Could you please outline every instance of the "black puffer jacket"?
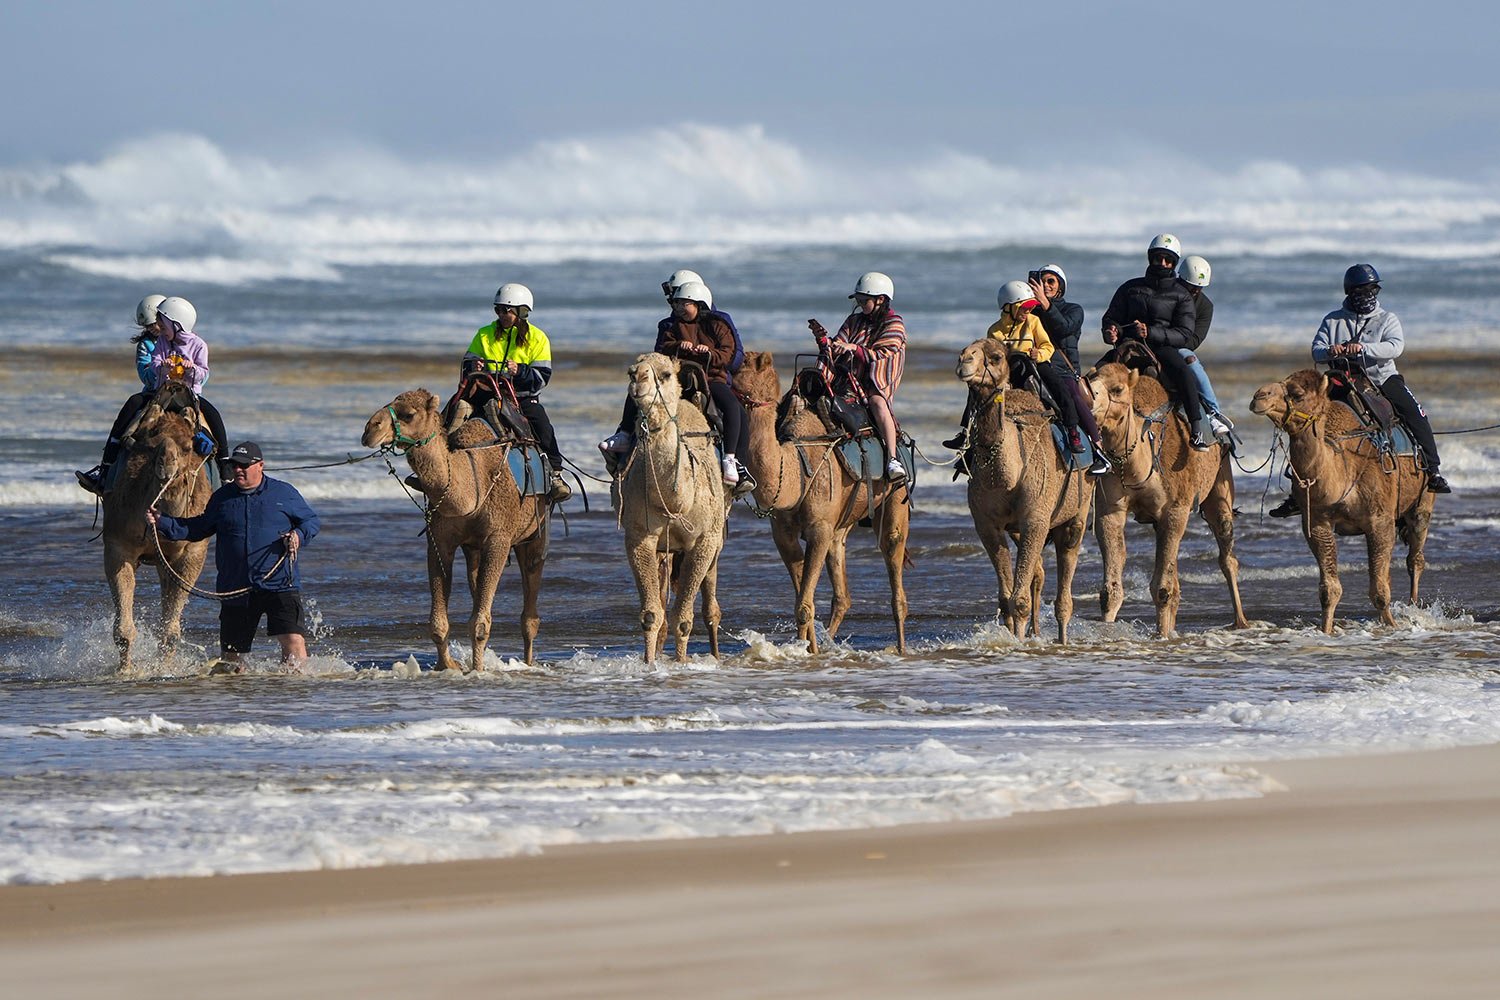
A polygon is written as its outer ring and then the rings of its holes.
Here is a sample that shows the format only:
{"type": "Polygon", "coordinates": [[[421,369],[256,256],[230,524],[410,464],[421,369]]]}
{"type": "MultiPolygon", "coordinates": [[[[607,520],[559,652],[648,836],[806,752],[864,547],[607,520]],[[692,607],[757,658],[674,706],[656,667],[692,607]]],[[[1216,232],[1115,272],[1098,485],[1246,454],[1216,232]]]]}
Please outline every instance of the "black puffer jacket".
{"type": "Polygon", "coordinates": [[[1040,320],[1050,339],[1057,349],[1062,351],[1069,360],[1075,373],[1081,370],[1078,347],[1085,317],[1083,307],[1059,297],[1052,298],[1049,309],[1037,309],[1033,312],[1040,320]]]}
{"type": "Polygon", "coordinates": [[[1196,310],[1194,300],[1173,274],[1162,278],[1140,277],[1127,281],[1116,290],[1101,320],[1101,331],[1111,326],[1123,327],[1137,320],[1143,322],[1148,330],[1146,341],[1151,347],[1162,347],[1196,349],[1199,341],[1196,326],[1196,310]]]}
{"type": "Polygon", "coordinates": [[[1214,307],[1212,302],[1205,293],[1200,291],[1194,299],[1195,307],[1195,330],[1197,342],[1193,349],[1199,348],[1206,338],[1212,323],[1214,307]]]}

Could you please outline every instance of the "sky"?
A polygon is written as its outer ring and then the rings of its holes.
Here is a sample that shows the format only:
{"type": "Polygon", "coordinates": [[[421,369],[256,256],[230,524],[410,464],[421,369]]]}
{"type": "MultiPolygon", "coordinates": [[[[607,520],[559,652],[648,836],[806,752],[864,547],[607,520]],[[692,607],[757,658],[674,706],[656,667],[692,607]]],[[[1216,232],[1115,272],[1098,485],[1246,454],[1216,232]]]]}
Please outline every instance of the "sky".
{"type": "Polygon", "coordinates": [[[198,135],[227,150],[270,157],[368,145],[406,159],[480,162],[540,143],[623,135],[683,125],[760,126],[770,137],[808,149],[863,151],[880,160],[947,148],[1021,166],[1108,162],[1149,154],[1225,170],[1255,159],[1312,167],[1353,164],[1446,177],[1493,177],[1500,146],[1500,85],[1492,68],[1500,15],[1482,3],[1318,2],[990,4],[931,2],[762,2],[727,5],[668,2],[317,2],[42,2],[11,0],[0,13],[6,56],[0,63],[0,165],[15,167],[91,160],[129,141],[166,133],[198,135]]]}

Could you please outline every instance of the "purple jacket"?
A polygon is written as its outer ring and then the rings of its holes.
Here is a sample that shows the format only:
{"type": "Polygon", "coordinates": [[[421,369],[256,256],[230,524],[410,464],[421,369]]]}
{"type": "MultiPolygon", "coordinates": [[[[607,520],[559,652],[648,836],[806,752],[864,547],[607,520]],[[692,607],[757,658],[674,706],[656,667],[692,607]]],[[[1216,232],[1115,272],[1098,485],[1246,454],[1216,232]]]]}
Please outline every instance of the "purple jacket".
{"type": "Polygon", "coordinates": [[[209,378],[208,349],[205,341],[193,332],[185,331],[175,341],[164,335],[158,339],[151,356],[151,366],[156,374],[155,384],[159,387],[165,383],[170,376],[171,365],[168,358],[177,353],[194,365],[189,369],[183,380],[195,394],[201,394],[202,387],[209,378]]]}

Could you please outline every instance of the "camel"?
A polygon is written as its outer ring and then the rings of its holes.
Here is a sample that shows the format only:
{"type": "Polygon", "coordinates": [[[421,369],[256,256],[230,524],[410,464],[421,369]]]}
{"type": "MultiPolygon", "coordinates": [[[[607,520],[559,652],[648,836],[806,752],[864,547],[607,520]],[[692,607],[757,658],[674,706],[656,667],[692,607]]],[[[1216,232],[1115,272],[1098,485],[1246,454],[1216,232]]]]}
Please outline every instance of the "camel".
{"type": "Polygon", "coordinates": [[[1009,352],[1002,342],[986,337],[967,346],[960,355],[955,374],[980,396],[970,426],[968,502],[977,531],[994,566],[998,582],[998,609],[1017,638],[1025,638],[1028,619],[1035,630],[1042,551],[1048,539],[1054,544],[1058,573],[1055,607],[1059,642],[1065,644],[1073,607],[1071,586],[1095,488],[1084,464],[1070,470],[1055,446],[1048,416],[1036,394],[1009,386],[1009,352]],[[1018,535],[1013,573],[1006,533],[1018,535]]]}
{"type": "Polygon", "coordinates": [[[508,446],[495,440],[492,430],[481,420],[463,422],[461,411],[451,431],[444,427],[438,398],[423,388],[403,392],[367,420],[362,437],[363,446],[404,452],[427,500],[428,576],[431,597],[430,634],[438,652],[437,670],[461,669],[448,648],[449,627],[448,610],[455,550],[463,548],[472,606],[470,623],[471,655],[469,670],[480,671],[491,630],[493,601],[504,568],[513,550],[520,570],[523,601],[521,624],[525,662],[534,663],[535,639],[540,625],[537,602],[548,545],[549,510],[544,497],[522,496],[507,461],[508,446]]]}
{"type": "Polygon", "coordinates": [[[1411,603],[1417,603],[1420,579],[1425,565],[1424,548],[1435,496],[1426,489],[1427,473],[1410,454],[1388,460],[1365,435],[1358,419],[1347,405],[1329,398],[1329,378],[1312,369],[1303,369],[1280,381],[1261,386],[1254,394],[1250,411],[1265,416],[1288,436],[1294,494],[1303,512],[1303,534],[1319,568],[1323,632],[1332,634],[1335,611],[1342,594],[1337,565],[1336,535],[1364,535],[1368,549],[1369,596],[1384,625],[1395,625],[1390,608],[1390,560],[1397,531],[1406,544],[1411,603]]]}
{"type": "Polygon", "coordinates": [[[158,537],[144,515],[153,504],[163,513],[181,518],[202,514],[213,491],[204,459],[193,451],[193,439],[197,428],[195,411],[165,410],[155,401],[147,406],[132,427],[115,487],[102,497],[104,562],[115,609],[113,633],[119,652],[119,673],[130,672],[135,637],[134,604],[137,566],[148,564],[155,565],[161,588],[160,657],[168,659],[181,639],[181,618],[189,593],[203,569],[208,541],[173,541],[158,537]]]}
{"type": "Polygon", "coordinates": [[[1096,527],[1105,572],[1100,599],[1104,621],[1114,622],[1124,598],[1122,578],[1125,559],[1125,524],[1127,515],[1155,527],[1156,555],[1151,590],[1157,613],[1157,632],[1162,637],[1173,636],[1182,592],[1177,571],[1178,550],[1195,505],[1218,541],[1218,563],[1229,587],[1235,628],[1248,628],[1240,596],[1233,535],[1234,493],[1229,451],[1219,444],[1202,453],[1191,449],[1186,422],[1170,410],[1167,394],[1158,381],[1115,362],[1092,371],[1087,380],[1102,441],[1113,471],[1099,478],[1096,527]]]}
{"type": "Polygon", "coordinates": [[[835,635],[851,604],[846,569],[846,541],[851,530],[862,518],[870,517],[887,568],[898,652],[904,652],[907,603],[903,582],[910,513],[903,484],[894,486],[886,479],[873,480],[873,498],[863,481],[852,478],[837,460],[822,420],[791,392],[780,408],[781,385],[770,353],[746,352],[743,366],[735,375],[736,387],[747,400],[751,451],[743,458],[757,484],[753,496],[759,509],[769,511],[773,538],[796,591],[797,638],[807,641],[809,652],[817,652],[815,598],[821,572],[826,564],[833,591],[828,633],[835,635]],[[778,409],[786,410],[780,426],[788,441],[778,438],[778,409]]]}
{"type": "Polygon", "coordinates": [[[719,656],[718,636],[721,614],[716,597],[718,559],[722,549],[730,498],[723,484],[707,420],[696,406],[683,402],[678,377],[680,363],[659,353],[640,354],[629,368],[629,393],[637,406],[636,443],[618,480],[618,513],[625,533],[627,557],[640,595],[640,618],[646,662],[653,663],[665,644],[668,616],[664,598],[669,585],[677,592],[670,614],[677,662],[686,661],[693,622],[693,597],[700,592],[712,656],[719,656]]]}

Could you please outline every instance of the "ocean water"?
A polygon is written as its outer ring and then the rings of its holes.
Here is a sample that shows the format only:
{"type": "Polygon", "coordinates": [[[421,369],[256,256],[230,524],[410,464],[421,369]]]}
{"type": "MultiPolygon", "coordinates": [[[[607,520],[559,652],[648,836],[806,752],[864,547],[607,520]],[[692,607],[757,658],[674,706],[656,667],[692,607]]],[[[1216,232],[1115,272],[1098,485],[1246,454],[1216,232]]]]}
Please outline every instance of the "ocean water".
{"type": "MultiPolygon", "coordinates": [[[[0,310],[10,347],[0,385],[0,883],[302,869],[498,856],[587,841],[728,835],[1006,816],[1021,811],[1264,794],[1256,760],[1500,741],[1497,630],[1500,430],[1442,435],[1444,467],[1457,492],[1437,500],[1420,607],[1407,603],[1402,549],[1393,565],[1397,626],[1378,626],[1366,598],[1364,545],[1346,540],[1338,634],[1318,632],[1317,572],[1294,524],[1261,516],[1282,494],[1270,425],[1245,409],[1256,386],[1307,364],[1306,346],[1350,262],[1375,261],[1409,338],[1402,368],[1441,432],[1500,424],[1500,192],[1495,185],[1352,168],[1312,173],[1270,162],[1222,175],[1187,169],[1196,199],[1142,194],[1133,169],[1067,168],[1043,178],[1007,165],[946,153],[869,173],[749,129],[700,129],[690,157],[660,133],[553,144],[486,166],[404,160],[369,150],[296,161],[244,157],[183,135],[180,161],[165,170],[144,144],[73,164],[0,169],[0,310]],[[1098,622],[1098,546],[1085,540],[1069,646],[1055,645],[1048,609],[1040,638],[1018,643],[994,622],[995,585],[963,496],[944,468],[919,469],[907,582],[910,650],[895,654],[884,570],[868,531],[852,536],[849,566],[855,604],[840,635],[814,656],[793,639],[791,589],[763,522],[737,506],[720,571],[726,655],[714,662],[700,638],[688,663],[644,664],[623,540],[599,483],[555,521],[541,600],[540,663],[520,664],[515,574],[502,579],[488,668],[468,678],[432,674],[421,518],[381,461],[306,469],[359,456],[363,421],[404,388],[452,389],[458,358],[501,281],[531,285],[558,364],[546,397],[565,453],[588,473],[603,474],[593,445],[617,420],[628,359],[647,347],[663,307],[656,286],[676,266],[701,270],[753,349],[773,350],[783,374],[808,346],[806,318],[836,324],[859,272],[890,272],[913,342],[897,413],[929,457],[940,458],[963,401],[955,354],[992,320],[994,288],[1049,259],[1062,263],[1087,314],[1085,356],[1111,289],[1141,269],[1144,242],[1165,228],[1214,262],[1215,327],[1202,353],[1244,438],[1236,529],[1249,631],[1234,633],[1209,534],[1195,521],[1183,545],[1180,637],[1152,637],[1149,529],[1132,525],[1123,621],[1098,622]],[[69,471],[92,465],[117,406],[136,387],[128,339],[134,303],[150,290],[187,295],[197,305],[214,364],[208,390],[235,437],[261,441],[270,473],[293,482],[324,515],[324,532],[303,554],[314,658],[297,675],[280,672],[263,637],[248,676],[200,676],[217,643],[217,607],[195,599],[185,616],[189,653],[118,679],[93,506],[69,471]]],[[[156,585],[142,583],[137,620],[150,632],[156,585]]],[[[454,636],[466,635],[460,584],[454,636]]]]}

